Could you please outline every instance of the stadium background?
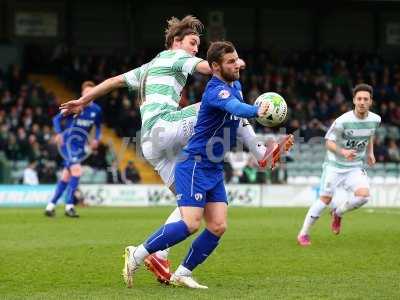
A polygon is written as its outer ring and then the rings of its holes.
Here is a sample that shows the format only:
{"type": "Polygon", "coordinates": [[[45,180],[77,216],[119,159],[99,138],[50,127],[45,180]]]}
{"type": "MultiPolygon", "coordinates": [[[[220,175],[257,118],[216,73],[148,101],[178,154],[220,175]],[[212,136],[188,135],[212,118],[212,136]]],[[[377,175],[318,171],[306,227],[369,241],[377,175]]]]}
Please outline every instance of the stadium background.
{"type": "MultiPolygon", "coordinates": [[[[92,80],[98,83],[107,78],[127,71],[145,62],[162,49],[165,19],[191,12],[203,20],[206,29],[199,52],[203,56],[209,40],[224,39],[233,41],[248,65],[241,78],[247,102],[252,103],[259,94],[266,91],[276,91],[284,96],[290,108],[289,120],[282,129],[273,130],[254,124],[261,139],[287,131],[296,134],[297,145],[287,158],[287,162],[273,172],[258,170],[255,161],[246,152],[234,151],[227,156],[225,180],[229,183],[271,184],[298,184],[309,199],[314,194],[325,154],[321,138],[335,117],[351,108],[351,87],[357,83],[366,82],[374,86],[374,111],[382,115],[383,123],[377,134],[375,149],[378,164],[368,171],[375,182],[391,184],[390,192],[399,179],[400,69],[398,62],[398,52],[400,45],[399,2],[354,2],[304,5],[284,3],[247,6],[221,1],[216,5],[206,1],[200,8],[177,1],[157,2],[147,5],[124,1],[98,3],[93,1],[1,1],[0,46],[1,87],[0,132],[0,183],[22,184],[24,171],[33,160],[41,184],[53,184],[62,163],[52,136],[51,117],[55,114],[59,103],[76,97],[83,80],[92,80]]],[[[82,184],[89,183],[161,183],[152,168],[141,159],[137,133],[140,129],[140,117],[136,95],[125,90],[115,91],[97,102],[105,109],[105,128],[101,147],[86,160],[82,184]],[[128,160],[133,162],[126,171],[128,160]]],[[[181,107],[199,101],[207,78],[203,76],[193,76],[182,94],[181,107]]],[[[85,193],[87,199],[94,193],[101,194],[101,190],[92,186],[85,193]]],[[[384,194],[384,205],[396,203],[396,199],[384,194]]],[[[261,194],[261,187],[251,187],[252,193],[261,194]]],[[[294,188],[293,193],[297,193],[299,188],[294,188]]]]}
{"type": "MultiPolygon", "coordinates": [[[[211,281],[212,293],[200,295],[208,299],[244,297],[280,299],[398,299],[399,257],[399,211],[392,207],[400,207],[400,131],[400,3],[396,1],[332,1],[320,3],[285,1],[271,2],[193,1],[22,1],[0,0],[0,206],[9,208],[0,208],[0,295],[9,298],[132,298],[132,292],[123,290],[119,277],[120,267],[119,252],[128,243],[141,241],[169,212],[171,208],[127,208],[80,207],[81,219],[72,225],[60,215],[51,223],[42,216],[42,210],[53,189],[62,163],[53,139],[51,117],[58,112],[58,104],[77,97],[82,80],[100,81],[140,65],[163,49],[163,31],[168,18],[190,13],[202,20],[206,28],[198,56],[203,57],[209,40],[224,38],[234,42],[248,66],[241,76],[246,98],[250,104],[261,92],[274,91],[282,94],[288,102],[290,114],[284,129],[270,130],[254,124],[260,137],[265,138],[287,132],[296,133],[297,145],[275,172],[260,171],[246,152],[232,152],[226,162],[226,177],[231,205],[244,207],[230,209],[231,226],[221,248],[200,271],[200,279],[211,281]],[[334,118],[351,108],[351,87],[360,81],[372,84],[375,89],[373,110],[382,116],[383,123],[377,134],[375,153],[378,164],[367,171],[372,179],[372,200],[368,207],[353,215],[339,240],[328,239],[326,217],[314,232],[319,241],[310,252],[297,252],[295,237],[307,210],[293,206],[307,206],[318,197],[318,184],[324,152],[322,137],[334,118]],[[33,161],[41,185],[23,185],[23,173],[33,161]],[[291,207],[287,208],[257,208],[261,206],[291,207]],[[252,265],[255,259],[266,264],[252,265]],[[219,276],[222,269],[230,276],[219,276]],[[238,244],[244,252],[237,254],[238,244]]],[[[105,110],[102,146],[86,160],[80,190],[86,204],[112,206],[171,206],[176,202],[150,166],[142,160],[135,133],[141,128],[136,94],[121,90],[97,101],[105,110]],[[126,172],[129,160],[135,163],[126,172]]],[[[135,296],[147,300],[149,286],[153,296],[183,298],[198,295],[158,288],[148,273],[139,281],[135,296]]],[[[207,78],[195,75],[189,81],[181,100],[182,106],[198,101],[207,78]]],[[[178,247],[171,257],[176,264],[186,249],[178,247]]],[[[345,191],[338,195],[345,199],[345,191]]]]}

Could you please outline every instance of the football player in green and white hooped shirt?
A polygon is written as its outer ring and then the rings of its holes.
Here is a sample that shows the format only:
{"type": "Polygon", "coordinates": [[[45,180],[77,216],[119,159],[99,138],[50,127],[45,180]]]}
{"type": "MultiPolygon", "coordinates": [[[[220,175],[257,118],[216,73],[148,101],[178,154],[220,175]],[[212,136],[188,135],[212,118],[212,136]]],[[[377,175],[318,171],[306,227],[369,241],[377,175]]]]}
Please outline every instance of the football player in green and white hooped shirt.
{"type": "MultiPolygon", "coordinates": [[[[186,82],[188,75],[197,72],[204,74],[211,74],[211,69],[206,60],[195,57],[200,43],[200,34],[203,28],[202,23],[196,18],[192,16],[187,16],[180,20],[173,18],[168,21],[168,26],[165,32],[165,45],[167,50],[161,52],[150,62],[126,73],[108,79],[93,88],[91,92],[77,100],[73,100],[62,104],[60,108],[66,113],[77,113],[91,101],[118,88],[128,87],[133,90],[138,89],[141,97],[142,135],[141,143],[144,156],[157,170],[165,184],[174,192],[174,172],[176,160],[176,155],[187,142],[192,134],[200,104],[195,104],[179,110],[178,105],[181,92],[186,82]]],[[[267,147],[258,142],[252,126],[243,118],[238,129],[238,136],[259,162],[260,166],[264,166],[268,163],[272,165],[278,160],[279,145],[275,143],[267,147]]],[[[158,271],[169,270],[161,265],[168,266],[167,259],[168,249],[156,254],[161,258],[158,271]]],[[[175,209],[168,219],[167,223],[178,221],[181,217],[179,209],[175,209]]],[[[164,275],[154,272],[163,281],[167,281],[164,275]]],[[[149,267],[153,271],[153,266],[149,267]]]]}
{"type": "Polygon", "coordinates": [[[345,113],[335,120],[329,129],[325,137],[326,141],[327,154],[323,166],[323,170],[320,187],[320,199],[312,204],[307,214],[302,228],[297,238],[298,242],[301,246],[309,246],[311,243],[309,232],[310,228],[320,216],[323,211],[331,202],[334,192],[340,185],[352,192],[352,197],[337,207],[332,206],[332,221],[331,228],[334,234],[340,234],[342,216],[347,212],[361,207],[369,201],[370,197],[370,192],[369,179],[366,172],[363,168],[365,157],[369,166],[375,165],[375,159],[373,149],[373,140],[376,130],[379,126],[382,118],[369,110],[372,104],[372,99],[373,91],[372,87],[366,84],[358,84],[353,91],[353,96],[354,110],[345,113]]]}

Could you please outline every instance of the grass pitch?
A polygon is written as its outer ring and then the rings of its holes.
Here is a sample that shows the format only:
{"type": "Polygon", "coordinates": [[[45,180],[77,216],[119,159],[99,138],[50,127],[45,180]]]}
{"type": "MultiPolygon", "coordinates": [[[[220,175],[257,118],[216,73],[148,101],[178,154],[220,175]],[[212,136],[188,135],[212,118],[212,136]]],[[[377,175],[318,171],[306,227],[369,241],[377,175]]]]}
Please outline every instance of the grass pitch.
{"type": "MultiPolygon", "coordinates": [[[[44,218],[41,209],[18,209],[2,208],[0,212],[0,299],[235,299],[400,299],[400,209],[362,209],[344,216],[342,235],[334,236],[329,229],[330,220],[326,212],[313,229],[312,236],[313,246],[301,249],[296,243],[296,236],[306,212],[307,208],[229,208],[229,227],[219,246],[206,262],[195,270],[195,276],[201,283],[209,286],[209,290],[192,290],[160,285],[145,268],[136,275],[134,289],[125,288],[121,275],[123,250],[126,245],[139,243],[160,225],[173,208],[80,208],[81,219],[67,219],[60,207],[54,219],[44,218]]],[[[175,247],[171,252],[171,259],[175,268],[184,256],[190,244],[190,240],[175,247]]]]}

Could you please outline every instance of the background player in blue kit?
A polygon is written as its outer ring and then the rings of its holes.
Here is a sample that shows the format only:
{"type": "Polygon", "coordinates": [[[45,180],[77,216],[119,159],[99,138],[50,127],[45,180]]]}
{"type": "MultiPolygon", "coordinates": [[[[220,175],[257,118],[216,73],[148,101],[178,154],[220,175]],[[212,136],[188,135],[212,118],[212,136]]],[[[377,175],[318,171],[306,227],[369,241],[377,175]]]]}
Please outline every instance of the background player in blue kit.
{"type": "Polygon", "coordinates": [[[206,223],[206,229],[193,241],[190,251],[182,263],[171,277],[170,282],[176,285],[182,285],[192,288],[208,288],[197,283],[192,277],[192,270],[209,256],[217,246],[220,238],[226,229],[227,207],[227,198],[223,180],[223,166],[224,153],[236,145],[236,136],[241,117],[249,118],[265,115],[268,109],[268,104],[264,102],[260,107],[243,103],[239,74],[238,55],[233,45],[229,42],[215,42],[208,48],[207,59],[212,69],[213,77],[208,83],[203,95],[197,122],[194,129],[194,133],[182,153],[182,160],[176,165],[175,180],[178,204],[182,215],[182,220],[164,225],[149,237],[146,242],[137,247],[130,246],[125,249],[127,258],[123,271],[124,278],[128,286],[132,286],[133,280],[133,275],[146,257],[150,254],[174,245],[180,242],[198,230],[203,216],[206,223]]]}
{"type": "MultiPolygon", "coordinates": [[[[93,125],[95,126],[95,138],[91,143],[91,149],[97,148],[101,133],[102,109],[96,104],[93,103],[83,109],[81,113],[75,116],[71,115],[63,116],[61,112],[53,118],[53,123],[56,134],[56,139],[62,156],[64,160],[64,168],[60,179],[57,183],[56,189],[45,210],[45,215],[49,217],[55,216],[55,207],[59,199],[67,188],[66,204],[65,209],[65,215],[69,217],[79,217],[74,207],[73,196],[79,184],[79,179],[82,174],[81,161],[85,159],[87,155],[84,148],[93,125]]],[[[82,85],[82,95],[87,94],[95,85],[92,81],[85,81],[82,85]]]]}

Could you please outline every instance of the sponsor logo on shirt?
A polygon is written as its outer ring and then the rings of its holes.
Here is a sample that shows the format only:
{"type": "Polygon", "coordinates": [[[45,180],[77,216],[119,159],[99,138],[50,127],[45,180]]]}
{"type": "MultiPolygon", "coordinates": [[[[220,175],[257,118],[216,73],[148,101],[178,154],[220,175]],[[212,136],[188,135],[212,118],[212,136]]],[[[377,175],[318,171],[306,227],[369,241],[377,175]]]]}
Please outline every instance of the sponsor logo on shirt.
{"type": "Polygon", "coordinates": [[[79,119],[77,119],[76,123],[78,126],[85,127],[89,127],[93,124],[93,120],[79,119]]]}
{"type": "Polygon", "coordinates": [[[218,95],[219,98],[222,99],[227,99],[230,95],[229,91],[227,90],[221,90],[218,95]]]}

